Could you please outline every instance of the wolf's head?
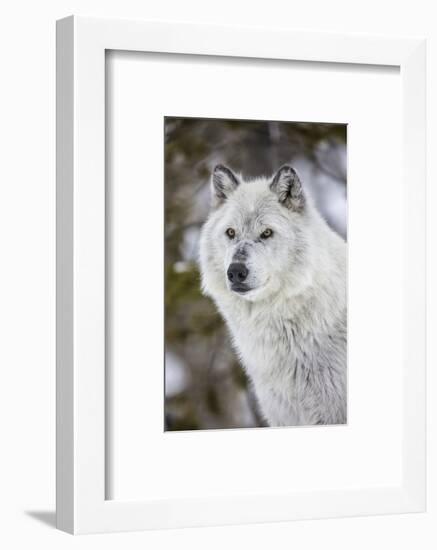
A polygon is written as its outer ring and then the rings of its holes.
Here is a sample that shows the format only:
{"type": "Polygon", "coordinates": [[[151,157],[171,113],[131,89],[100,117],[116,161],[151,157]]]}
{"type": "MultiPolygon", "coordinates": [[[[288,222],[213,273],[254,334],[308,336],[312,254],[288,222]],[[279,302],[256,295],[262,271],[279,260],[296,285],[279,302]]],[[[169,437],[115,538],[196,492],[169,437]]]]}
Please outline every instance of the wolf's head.
{"type": "Polygon", "coordinates": [[[282,166],[273,177],[247,181],[223,165],[219,165],[214,168],[211,180],[211,188],[213,209],[202,231],[200,257],[204,292],[218,299],[224,292],[239,299],[253,301],[268,299],[283,289],[290,293],[298,293],[308,284],[311,236],[309,232],[312,209],[296,171],[289,165],[282,166]]]}

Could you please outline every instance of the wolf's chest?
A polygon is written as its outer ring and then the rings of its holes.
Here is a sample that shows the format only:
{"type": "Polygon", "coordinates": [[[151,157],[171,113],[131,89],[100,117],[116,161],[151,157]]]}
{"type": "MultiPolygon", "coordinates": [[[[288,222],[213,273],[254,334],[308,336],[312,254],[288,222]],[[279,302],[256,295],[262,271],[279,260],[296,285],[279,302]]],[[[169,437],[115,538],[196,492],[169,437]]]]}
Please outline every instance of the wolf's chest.
{"type": "Polygon", "coordinates": [[[283,325],[269,326],[258,324],[254,326],[249,325],[236,327],[234,331],[234,341],[245,368],[257,387],[258,388],[265,387],[275,394],[277,399],[283,398],[288,401],[293,400],[297,397],[295,390],[297,373],[301,370],[304,361],[310,357],[311,353],[302,349],[302,342],[296,337],[296,333],[283,325]]]}
{"type": "Polygon", "coordinates": [[[273,425],[294,425],[314,423],[313,415],[314,411],[307,408],[306,404],[316,400],[314,389],[314,363],[317,359],[317,345],[314,339],[305,335],[291,322],[281,322],[266,324],[244,325],[236,326],[233,331],[234,341],[240,355],[243,364],[253,382],[261,407],[265,415],[273,425]]]}
{"type": "Polygon", "coordinates": [[[298,330],[294,323],[289,321],[277,320],[279,321],[266,323],[256,322],[241,324],[234,324],[232,328],[235,343],[247,367],[255,374],[256,371],[269,372],[269,376],[283,376],[290,372],[291,367],[307,359],[310,354],[310,343],[298,330]]]}

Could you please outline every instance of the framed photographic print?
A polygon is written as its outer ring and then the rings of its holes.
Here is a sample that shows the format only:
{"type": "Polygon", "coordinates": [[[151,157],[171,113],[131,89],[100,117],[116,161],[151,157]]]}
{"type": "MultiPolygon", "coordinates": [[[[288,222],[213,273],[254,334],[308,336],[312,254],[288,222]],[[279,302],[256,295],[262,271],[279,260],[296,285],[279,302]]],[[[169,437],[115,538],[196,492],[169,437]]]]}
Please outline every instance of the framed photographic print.
{"type": "Polygon", "coordinates": [[[355,36],[263,29],[68,17],[57,23],[57,525],[71,534],[422,511],[425,507],[425,45],[423,39],[355,36]]]}

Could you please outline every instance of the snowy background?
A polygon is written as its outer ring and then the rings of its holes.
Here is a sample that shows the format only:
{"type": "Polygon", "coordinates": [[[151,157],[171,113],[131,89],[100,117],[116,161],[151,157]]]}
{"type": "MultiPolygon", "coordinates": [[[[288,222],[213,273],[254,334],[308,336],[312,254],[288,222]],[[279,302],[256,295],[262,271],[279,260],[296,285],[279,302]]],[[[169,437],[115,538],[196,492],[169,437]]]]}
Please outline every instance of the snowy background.
{"type": "Polygon", "coordinates": [[[226,120],[165,117],[165,124],[165,426],[167,430],[182,430],[264,426],[263,421],[257,409],[256,399],[231,347],[229,336],[222,320],[211,301],[200,293],[200,278],[197,264],[200,229],[208,214],[210,201],[209,178],[214,164],[223,163],[247,177],[273,174],[283,163],[291,163],[297,170],[307,191],[330,226],[346,240],[347,222],[347,186],[346,125],[341,124],[226,120]]]}

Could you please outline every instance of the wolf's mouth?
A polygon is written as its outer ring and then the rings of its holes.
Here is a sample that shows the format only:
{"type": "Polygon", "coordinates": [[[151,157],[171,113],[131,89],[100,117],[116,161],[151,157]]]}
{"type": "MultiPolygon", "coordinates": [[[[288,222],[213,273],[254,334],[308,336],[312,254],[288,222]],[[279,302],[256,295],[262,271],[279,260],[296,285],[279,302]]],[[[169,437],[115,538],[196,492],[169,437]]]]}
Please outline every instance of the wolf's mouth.
{"type": "Polygon", "coordinates": [[[231,285],[231,290],[239,294],[243,294],[251,290],[252,290],[252,288],[246,285],[239,283],[241,284],[236,283],[231,285]]]}
{"type": "Polygon", "coordinates": [[[230,285],[230,290],[235,293],[241,295],[248,295],[248,298],[253,297],[259,296],[259,293],[262,293],[268,285],[270,281],[269,277],[264,283],[259,286],[252,287],[242,282],[237,282],[230,285]]]}

